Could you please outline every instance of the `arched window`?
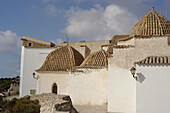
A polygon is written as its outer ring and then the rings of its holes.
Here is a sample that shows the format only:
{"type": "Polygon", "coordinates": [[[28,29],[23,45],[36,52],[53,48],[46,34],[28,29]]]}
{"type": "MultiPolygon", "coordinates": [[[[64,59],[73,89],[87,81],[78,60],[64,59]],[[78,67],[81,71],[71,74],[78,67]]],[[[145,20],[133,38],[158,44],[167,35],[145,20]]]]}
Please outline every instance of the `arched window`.
{"type": "Polygon", "coordinates": [[[52,87],[52,93],[58,94],[57,93],[57,88],[58,90],[57,85],[55,82],[52,87]]]}

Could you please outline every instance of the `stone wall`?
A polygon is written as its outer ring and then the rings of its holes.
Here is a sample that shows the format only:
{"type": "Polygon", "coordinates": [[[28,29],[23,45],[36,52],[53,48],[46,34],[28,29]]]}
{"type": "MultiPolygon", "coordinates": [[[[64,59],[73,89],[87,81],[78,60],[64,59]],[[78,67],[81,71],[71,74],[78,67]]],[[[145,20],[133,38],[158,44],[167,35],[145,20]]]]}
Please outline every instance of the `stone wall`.
{"type": "Polygon", "coordinates": [[[10,87],[7,92],[4,92],[5,96],[9,96],[18,95],[19,93],[19,85],[14,83],[12,83],[11,82],[10,87]]]}
{"type": "MultiPolygon", "coordinates": [[[[58,104],[66,103],[68,102],[67,100],[63,100],[64,97],[68,97],[68,95],[58,95],[50,93],[44,93],[40,95],[33,95],[29,98],[32,100],[39,100],[41,106],[40,111],[42,113],[69,113],[69,111],[61,112],[63,111],[56,111],[55,105],[58,104]]],[[[71,101],[70,100],[70,105],[72,105],[71,101]]]]}

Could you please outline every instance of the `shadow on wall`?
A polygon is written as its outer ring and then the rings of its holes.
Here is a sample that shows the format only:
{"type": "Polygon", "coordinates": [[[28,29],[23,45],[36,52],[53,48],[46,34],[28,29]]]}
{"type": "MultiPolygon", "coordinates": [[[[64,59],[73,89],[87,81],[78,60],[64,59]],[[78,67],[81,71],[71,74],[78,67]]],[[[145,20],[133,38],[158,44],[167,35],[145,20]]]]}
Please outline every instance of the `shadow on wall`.
{"type": "Polygon", "coordinates": [[[141,73],[136,73],[137,75],[137,81],[141,83],[146,79],[145,76],[141,73]]]}
{"type": "Polygon", "coordinates": [[[85,58],[91,54],[91,49],[90,51],[89,47],[86,46],[85,49],[85,58]]]}

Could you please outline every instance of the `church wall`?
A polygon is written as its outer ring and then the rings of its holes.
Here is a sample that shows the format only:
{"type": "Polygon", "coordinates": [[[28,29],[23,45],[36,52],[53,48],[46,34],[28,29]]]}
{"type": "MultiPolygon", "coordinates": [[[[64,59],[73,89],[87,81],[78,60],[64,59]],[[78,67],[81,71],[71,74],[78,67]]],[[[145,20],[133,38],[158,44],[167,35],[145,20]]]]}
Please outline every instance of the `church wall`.
{"type": "Polygon", "coordinates": [[[136,73],[139,79],[138,78],[137,87],[136,97],[137,101],[137,109],[136,113],[169,113],[170,109],[169,105],[170,105],[170,84],[170,75],[169,77],[170,70],[170,66],[138,66],[137,64],[137,68],[136,66],[137,71],[136,73]]]}
{"type": "Polygon", "coordinates": [[[167,41],[167,37],[155,37],[157,38],[145,39],[135,39],[134,44],[135,42],[135,46],[134,48],[122,49],[118,49],[114,48],[113,51],[113,57],[109,58],[108,76],[109,80],[108,91],[108,101],[109,99],[108,106],[108,111],[113,112],[122,112],[120,111],[127,113],[135,113],[135,104],[134,99],[136,94],[133,94],[136,89],[136,84],[135,84],[131,74],[130,73],[130,69],[133,65],[134,67],[134,62],[140,61],[149,56],[166,56],[170,55],[170,48],[168,45],[167,41]],[[129,95],[129,97],[127,96],[128,99],[125,98],[125,95],[129,95]],[[127,92],[123,91],[126,90],[127,92]],[[122,105],[121,107],[119,106],[122,105]]]}
{"type": "MultiPolygon", "coordinates": [[[[168,46],[168,37],[154,37],[156,38],[146,39],[136,39],[135,42],[135,49],[136,47],[135,51],[136,50],[134,54],[137,58],[138,57],[142,55],[143,56],[145,57],[149,55],[157,56],[160,55],[170,55],[169,50],[170,50],[170,46],[168,46]],[[139,53],[140,55],[138,55],[139,53]]],[[[139,59],[138,60],[139,62],[139,59]]]]}
{"type": "MultiPolygon", "coordinates": [[[[104,45],[105,45],[109,44],[109,40],[104,40],[102,41],[89,41],[75,42],[69,42],[70,47],[71,46],[80,52],[83,56],[85,58],[92,53],[97,51],[101,50],[101,46],[104,45]],[[83,46],[85,47],[80,47],[83,46]]],[[[62,43],[59,45],[65,45],[68,43],[62,43]]]]}
{"type": "MultiPolygon", "coordinates": [[[[115,50],[115,52],[120,52],[119,56],[120,56],[119,60],[117,59],[119,61],[115,61],[116,64],[112,63],[110,64],[109,62],[108,75],[108,112],[113,112],[118,113],[116,112],[125,113],[135,113],[136,109],[136,82],[134,78],[132,76],[129,70],[129,68],[123,68],[128,66],[127,65],[131,61],[127,58],[131,56],[130,55],[129,52],[134,49],[121,49],[119,50],[115,50]],[[121,66],[123,67],[120,67],[121,66]]],[[[113,57],[110,58],[109,61],[118,57],[117,55],[113,53],[113,57]]]]}
{"type": "Polygon", "coordinates": [[[74,105],[103,105],[107,104],[107,88],[108,74],[107,69],[89,69],[91,70],[86,70],[85,73],[75,72],[70,74],[69,89],[69,94],[71,97],[72,101],[74,105]]]}
{"type": "Polygon", "coordinates": [[[74,105],[103,105],[107,104],[107,86],[108,76],[107,69],[89,69],[91,70],[86,70],[86,72],[84,73],[77,72],[73,72],[69,74],[68,72],[40,72],[36,74],[39,76],[39,80],[38,78],[37,83],[38,94],[47,93],[52,93],[52,87],[54,83],[56,83],[58,87],[58,94],[63,94],[70,95],[71,98],[74,105]]]}
{"type": "Polygon", "coordinates": [[[36,91],[37,82],[36,79],[33,78],[32,73],[41,66],[45,59],[48,54],[49,53],[56,48],[26,48],[23,46],[22,45],[21,59],[20,76],[20,97],[22,97],[26,95],[30,95],[30,90],[34,90],[36,91]]]}
{"type": "Polygon", "coordinates": [[[37,84],[38,94],[47,93],[52,93],[52,87],[55,82],[57,85],[57,94],[66,94],[66,95],[68,94],[69,82],[69,73],[67,72],[40,72],[42,73],[37,73],[39,77],[38,82],[37,80],[37,84]]]}
{"type": "Polygon", "coordinates": [[[121,49],[114,48],[113,51],[113,57],[110,58],[109,63],[109,64],[113,64],[118,66],[119,67],[123,68],[127,68],[127,69],[132,67],[135,61],[136,62],[142,60],[147,57],[150,56],[166,56],[170,55],[170,47],[167,42],[167,37],[156,37],[158,38],[144,39],[136,39],[134,40],[135,46],[134,48],[127,48],[121,49]]]}
{"type": "Polygon", "coordinates": [[[120,41],[116,44],[119,45],[134,45],[134,38],[131,39],[126,41],[120,41]]]}

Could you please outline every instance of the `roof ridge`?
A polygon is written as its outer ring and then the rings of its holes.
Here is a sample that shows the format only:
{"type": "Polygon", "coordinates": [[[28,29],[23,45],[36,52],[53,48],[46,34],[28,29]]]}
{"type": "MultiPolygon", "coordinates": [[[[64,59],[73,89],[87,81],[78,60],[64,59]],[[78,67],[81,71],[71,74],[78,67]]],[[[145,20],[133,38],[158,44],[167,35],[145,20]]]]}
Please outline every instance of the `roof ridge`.
{"type": "Polygon", "coordinates": [[[38,39],[32,37],[24,36],[20,39],[23,40],[27,40],[34,41],[35,42],[44,44],[49,45],[54,44],[52,42],[38,39]]]}

